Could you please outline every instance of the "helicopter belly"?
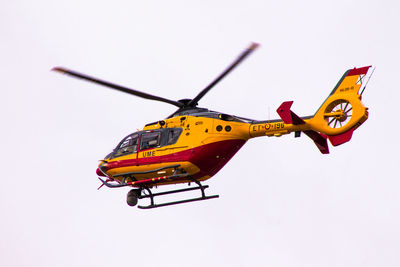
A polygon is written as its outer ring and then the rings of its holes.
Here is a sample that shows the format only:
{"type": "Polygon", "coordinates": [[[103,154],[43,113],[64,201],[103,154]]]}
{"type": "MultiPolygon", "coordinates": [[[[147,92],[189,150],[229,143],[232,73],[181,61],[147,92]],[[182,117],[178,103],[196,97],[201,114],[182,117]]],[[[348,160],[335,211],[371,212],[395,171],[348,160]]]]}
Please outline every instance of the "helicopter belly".
{"type": "MultiPolygon", "coordinates": [[[[143,180],[152,178],[156,177],[167,176],[172,176],[176,168],[171,166],[175,166],[179,165],[179,169],[183,170],[190,175],[195,174],[199,172],[199,168],[192,163],[187,161],[176,161],[174,162],[150,163],[142,165],[133,165],[121,167],[117,167],[107,171],[107,174],[111,176],[117,176],[126,173],[139,173],[134,175],[133,174],[134,179],[139,180],[143,180]]],[[[116,180],[122,180],[123,175],[116,180]]],[[[129,178],[128,180],[134,180],[129,178]]]]}
{"type": "Polygon", "coordinates": [[[237,152],[241,147],[245,144],[246,140],[238,139],[230,139],[232,140],[227,140],[215,142],[205,145],[198,147],[193,155],[190,160],[192,162],[197,166],[198,166],[200,170],[198,174],[196,174],[194,178],[201,180],[206,180],[205,176],[206,177],[210,178],[218,172],[237,152]]]}

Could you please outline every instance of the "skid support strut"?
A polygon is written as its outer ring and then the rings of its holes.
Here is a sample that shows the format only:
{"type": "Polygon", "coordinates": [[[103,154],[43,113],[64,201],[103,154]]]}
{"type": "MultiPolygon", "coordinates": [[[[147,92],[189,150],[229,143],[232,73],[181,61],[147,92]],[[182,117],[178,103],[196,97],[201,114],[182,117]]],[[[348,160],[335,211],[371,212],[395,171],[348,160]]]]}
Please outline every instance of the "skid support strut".
{"type": "Polygon", "coordinates": [[[199,186],[187,188],[168,191],[161,192],[157,193],[152,193],[152,192],[147,186],[143,187],[143,191],[147,191],[149,193],[145,195],[141,195],[138,197],[139,199],[150,198],[150,205],[147,206],[143,206],[139,205],[138,208],[143,209],[148,209],[155,208],[172,205],[180,204],[190,202],[205,200],[219,197],[219,195],[216,195],[206,196],[204,190],[210,186],[206,185],[202,185],[199,181],[195,180],[192,180],[199,186]],[[194,190],[200,190],[201,192],[201,197],[182,200],[176,201],[157,204],[155,204],[154,199],[154,197],[164,195],[179,193],[188,191],[192,191],[194,190]]]}

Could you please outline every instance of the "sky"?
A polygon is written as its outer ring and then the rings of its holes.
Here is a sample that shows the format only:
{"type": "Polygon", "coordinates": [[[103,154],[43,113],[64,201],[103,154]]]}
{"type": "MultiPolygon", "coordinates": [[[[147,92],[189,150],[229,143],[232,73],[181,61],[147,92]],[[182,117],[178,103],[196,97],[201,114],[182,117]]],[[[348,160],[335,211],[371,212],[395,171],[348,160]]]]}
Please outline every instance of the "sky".
{"type": "Polygon", "coordinates": [[[394,0],[276,1],[121,1],[28,1],[1,1],[0,18],[0,69],[2,129],[0,133],[2,178],[0,189],[0,266],[333,266],[400,266],[399,150],[397,104],[400,94],[397,85],[400,39],[400,3],[394,0]],[[164,118],[176,110],[174,106],[138,98],[49,71],[53,66],[62,66],[139,90],[172,99],[193,98],[252,42],[260,42],[260,47],[200,101],[200,106],[230,114],[257,119],[276,119],[276,108],[284,101],[293,100],[292,110],[301,116],[313,115],[345,71],[350,68],[372,65],[377,68],[363,96],[363,102],[369,109],[370,117],[354,134],[351,142],[330,149],[332,154],[322,155],[309,138],[289,135],[278,138],[259,138],[250,140],[220,172],[207,182],[209,194],[220,194],[217,199],[150,210],[140,210],[125,204],[127,189],[96,189],[100,185],[95,172],[98,161],[111,151],[122,138],[149,123],[164,118]]]}

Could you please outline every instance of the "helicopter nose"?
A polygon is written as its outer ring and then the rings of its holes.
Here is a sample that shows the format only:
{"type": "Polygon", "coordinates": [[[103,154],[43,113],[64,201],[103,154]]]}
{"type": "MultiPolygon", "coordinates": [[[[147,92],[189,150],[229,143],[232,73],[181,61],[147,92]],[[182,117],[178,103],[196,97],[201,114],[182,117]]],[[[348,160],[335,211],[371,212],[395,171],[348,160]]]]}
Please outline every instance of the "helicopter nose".
{"type": "Polygon", "coordinates": [[[96,170],[96,174],[99,176],[105,176],[100,170],[98,167],[96,170]]]}
{"type": "Polygon", "coordinates": [[[96,170],[96,174],[99,176],[107,177],[105,176],[107,176],[106,172],[106,168],[107,164],[108,163],[104,162],[103,163],[102,162],[96,170]]]}

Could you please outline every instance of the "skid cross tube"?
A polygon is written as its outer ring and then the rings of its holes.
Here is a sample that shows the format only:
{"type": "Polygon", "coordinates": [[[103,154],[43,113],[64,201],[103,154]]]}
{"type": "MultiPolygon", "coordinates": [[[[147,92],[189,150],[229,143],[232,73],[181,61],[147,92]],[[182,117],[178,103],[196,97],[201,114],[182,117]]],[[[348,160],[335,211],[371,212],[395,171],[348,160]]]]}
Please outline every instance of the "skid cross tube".
{"type": "Polygon", "coordinates": [[[150,198],[150,205],[146,206],[143,206],[139,205],[138,208],[143,209],[148,209],[179,204],[197,201],[205,200],[219,197],[219,195],[216,195],[206,196],[204,190],[205,189],[209,187],[208,185],[201,185],[200,181],[194,180],[193,181],[198,185],[197,187],[193,187],[162,192],[156,193],[152,193],[152,191],[147,187],[143,187],[143,190],[145,190],[150,194],[146,195],[142,195],[138,197],[139,199],[150,198]],[[163,195],[174,194],[188,191],[199,190],[200,188],[202,196],[200,197],[176,201],[157,204],[154,203],[154,197],[163,195]]]}

